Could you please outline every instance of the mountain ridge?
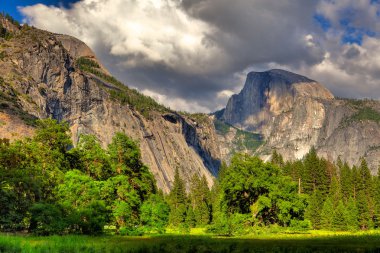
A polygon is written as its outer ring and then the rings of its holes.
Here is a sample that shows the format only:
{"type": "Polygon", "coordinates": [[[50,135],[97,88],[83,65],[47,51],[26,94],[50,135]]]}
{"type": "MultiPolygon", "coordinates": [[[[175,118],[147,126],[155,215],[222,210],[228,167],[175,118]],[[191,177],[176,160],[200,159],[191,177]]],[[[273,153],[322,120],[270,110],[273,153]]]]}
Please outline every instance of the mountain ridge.
{"type": "Polygon", "coordinates": [[[340,157],[353,165],[362,157],[368,160],[373,173],[376,173],[380,160],[376,157],[380,155],[379,149],[380,145],[380,127],[378,117],[380,117],[380,101],[355,100],[335,98],[331,92],[318,82],[302,76],[286,71],[280,70],[280,75],[277,74],[279,70],[271,70],[262,72],[252,72],[248,74],[245,84],[240,93],[232,96],[229,100],[225,108],[214,114],[219,119],[236,127],[260,134],[264,136],[265,143],[255,153],[265,159],[269,159],[273,149],[277,150],[287,160],[301,159],[314,146],[320,155],[332,161],[336,161],[340,157]]]}

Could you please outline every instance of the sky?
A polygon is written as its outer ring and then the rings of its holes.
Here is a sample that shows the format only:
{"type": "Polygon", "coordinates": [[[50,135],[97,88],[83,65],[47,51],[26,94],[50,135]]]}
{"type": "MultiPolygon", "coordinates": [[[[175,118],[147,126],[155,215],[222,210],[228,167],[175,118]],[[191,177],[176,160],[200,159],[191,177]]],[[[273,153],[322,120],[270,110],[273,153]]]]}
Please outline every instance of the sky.
{"type": "Polygon", "coordinates": [[[274,68],[280,68],[304,75],[321,83],[331,90],[335,96],[340,97],[380,99],[380,10],[380,1],[374,0],[199,0],[79,0],[64,1],[44,0],[0,0],[0,10],[9,13],[23,23],[28,23],[42,29],[75,36],[88,44],[112,74],[129,86],[134,87],[173,109],[194,112],[212,112],[225,106],[230,96],[240,91],[244,84],[246,75],[251,71],[262,71],[274,68]]]}

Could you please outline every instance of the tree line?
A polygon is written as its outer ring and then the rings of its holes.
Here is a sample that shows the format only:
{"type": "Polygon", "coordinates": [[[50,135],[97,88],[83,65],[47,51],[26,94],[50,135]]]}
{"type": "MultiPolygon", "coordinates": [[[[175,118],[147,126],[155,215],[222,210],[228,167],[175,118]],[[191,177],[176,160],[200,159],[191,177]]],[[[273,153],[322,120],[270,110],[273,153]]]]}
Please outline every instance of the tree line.
{"type": "Polygon", "coordinates": [[[318,157],[314,148],[301,160],[284,162],[283,158],[275,151],[270,162],[264,162],[257,157],[236,153],[228,166],[223,163],[218,177],[210,190],[206,178],[194,175],[187,186],[176,169],[171,192],[166,195],[157,189],[154,178],[147,167],[142,162],[138,144],[123,133],[116,133],[108,147],[104,149],[94,135],[81,135],[76,148],[72,145],[68,124],[48,119],[38,121],[35,136],[12,142],[4,139],[0,141],[0,223],[0,231],[27,231],[39,235],[62,234],[100,234],[106,230],[121,234],[136,235],[147,233],[163,233],[167,227],[186,233],[193,227],[206,227],[209,232],[221,235],[229,235],[249,233],[268,227],[282,227],[295,230],[320,229],[337,230],[353,230],[378,228],[380,224],[380,176],[372,176],[365,160],[361,159],[359,166],[351,167],[340,159],[335,164],[318,157]]]}

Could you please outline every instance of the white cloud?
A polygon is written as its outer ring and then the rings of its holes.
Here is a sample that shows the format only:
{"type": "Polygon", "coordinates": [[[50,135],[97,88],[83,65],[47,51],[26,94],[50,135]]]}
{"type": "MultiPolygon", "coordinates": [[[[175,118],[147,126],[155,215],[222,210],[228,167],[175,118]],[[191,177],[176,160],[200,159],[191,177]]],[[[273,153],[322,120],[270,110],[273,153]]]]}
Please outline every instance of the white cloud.
{"type": "Polygon", "coordinates": [[[164,104],[170,108],[174,108],[179,111],[183,111],[192,113],[199,112],[206,112],[210,110],[206,107],[200,105],[195,101],[191,101],[179,98],[172,98],[172,97],[161,94],[159,94],[149,90],[142,90],[143,94],[151,97],[161,104],[164,104]]]}
{"type": "Polygon", "coordinates": [[[220,52],[217,46],[208,44],[206,36],[213,29],[209,25],[202,21],[189,16],[178,6],[178,1],[172,0],[145,0],[141,1],[129,0],[84,0],[73,5],[72,9],[66,9],[46,6],[41,4],[20,9],[28,18],[29,22],[38,27],[55,32],[66,33],[78,37],[94,47],[100,38],[108,46],[111,55],[125,57],[125,65],[139,66],[149,63],[162,62],[170,67],[174,67],[180,71],[200,74],[204,73],[205,68],[202,66],[207,66],[207,70],[211,69],[219,64],[212,64],[216,55],[220,52]],[[140,57],[132,57],[138,55],[140,57]]]}
{"type": "Polygon", "coordinates": [[[270,68],[283,68],[306,75],[326,85],[337,96],[380,98],[379,82],[380,74],[380,40],[378,34],[380,30],[379,5],[369,0],[320,0],[316,1],[294,0],[140,0],[81,0],[68,9],[42,5],[29,6],[21,9],[28,22],[40,28],[60,33],[70,34],[86,42],[117,77],[126,83],[131,84],[166,105],[178,110],[209,112],[221,107],[232,93],[237,93],[244,83],[245,76],[249,70],[261,71],[270,68]],[[362,30],[363,41],[361,45],[342,44],[342,37],[347,32],[343,20],[347,21],[349,25],[362,30]],[[322,31],[312,17],[317,13],[330,21],[331,27],[327,32],[322,31]],[[371,38],[366,34],[366,29],[376,33],[371,38]]]}

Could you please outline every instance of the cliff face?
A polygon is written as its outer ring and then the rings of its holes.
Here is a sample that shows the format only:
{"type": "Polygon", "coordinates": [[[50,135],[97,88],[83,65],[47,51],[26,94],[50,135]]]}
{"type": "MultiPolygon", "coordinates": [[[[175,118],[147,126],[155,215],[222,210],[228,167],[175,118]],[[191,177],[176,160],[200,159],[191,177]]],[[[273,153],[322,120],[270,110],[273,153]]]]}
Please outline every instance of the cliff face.
{"type": "Polygon", "coordinates": [[[322,85],[305,77],[281,70],[272,70],[265,72],[253,72],[248,75],[245,85],[240,93],[231,97],[224,111],[220,116],[220,119],[235,126],[262,134],[266,142],[256,152],[264,158],[269,158],[273,148],[283,155],[285,159],[300,159],[309,151],[311,147],[315,146],[319,154],[333,161],[340,156],[343,160],[347,160],[351,165],[357,164],[361,156],[366,158],[374,174],[379,164],[380,146],[380,103],[375,101],[368,101],[335,99],[333,95],[322,85]]]}
{"type": "Polygon", "coordinates": [[[13,37],[5,39],[0,38],[0,109],[0,138],[18,138],[22,136],[30,136],[33,132],[33,128],[30,124],[34,118],[43,118],[52,117],[60,121],[64,120],[69,122],[72,132],[72,139],[75,144],[81,134],[95,134],[104,146],[108,144],[115,132],[124,132],[140,143],[143,161],[149,166],[157,181],[157,185],[166,192],[170,189],[174,176],[174,172],[177,167],[183,178],[188,182],[194,173],[201,175],[205,175],[210,185],[218,171],[220,162],[220,153],[212,120],[207,117],[200,123],[193,119],[191,115],[182,115],[157,105],[136,91],[123,87],[116,82],[99,62],[92,51],[83,42],[68,36],[58,35],[28,27],[19,28],[13,27],[13,37]],[[84,58],[95,63],[96,71],[84,71],[78,64],[78,59],[84,58]],[[142,109],[127,100],[119,98],[121,93],[125,98],[151,104],[142,109]],[[18,135],[8,134],[11,128],[15,130],[18,135]]]}

